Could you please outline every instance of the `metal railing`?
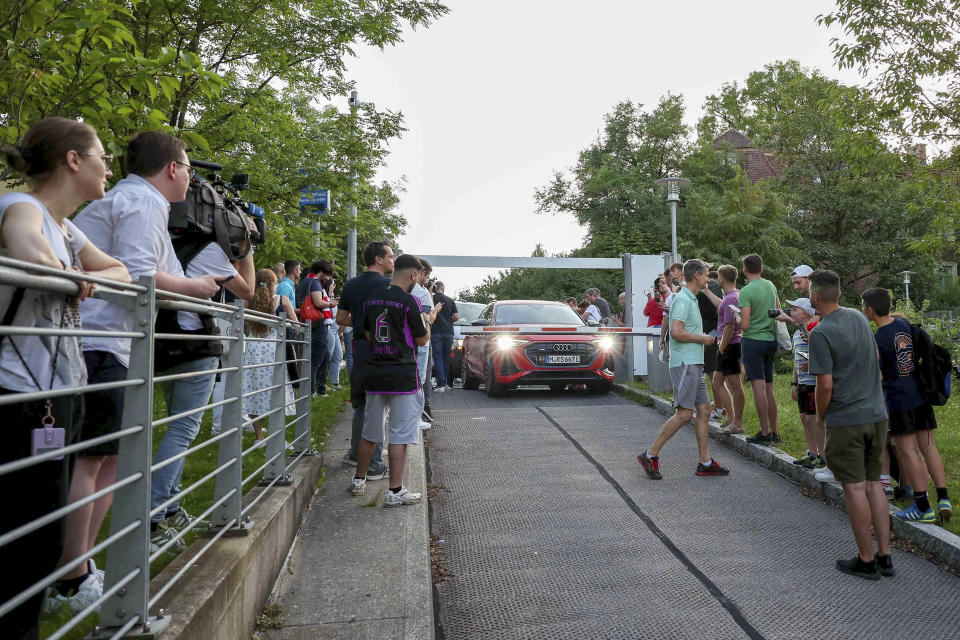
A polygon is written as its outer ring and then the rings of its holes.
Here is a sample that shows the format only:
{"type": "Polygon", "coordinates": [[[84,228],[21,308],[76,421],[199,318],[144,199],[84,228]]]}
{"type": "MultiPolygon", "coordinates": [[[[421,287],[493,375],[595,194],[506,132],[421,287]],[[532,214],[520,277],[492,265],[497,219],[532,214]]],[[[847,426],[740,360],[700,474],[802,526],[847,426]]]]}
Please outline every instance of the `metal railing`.
{"type": "Polygon", "coordinates": [[[254,525],[248,513],[272,487],[291,483],[290,471],[304,456],[311,455],[310,324],[245,309],[241,300],[229,305],[156,290],[153,277],[142,277],[136,284],[125,284],[0,257],[0,284],[72,295],[79,291],[78,280],[97,283],[93,296],[124,308],[134,316],[133,331],[101,331],[0,326],[0,336],[46,335],[127,338],[132,340],[127,380],[69,388],[0,395],[0,410],[7,405],[113,389],[123,389],[123,410],[119,431],[81,441],[53,451],[0,464],[0,483],[9,480],[9,474],[97,445],[118,441],[116,479],[112,484],[12,530],[0,532],[0,548],[112,492],[109,534],[89,551],[42,578],[0,605],[0,627],[6,614],[98,554],[107,553],[102,596],[61,624],[47,639],[54,640],[66,636],[90,614],[99,611],[99,623],[90,638],[152,637],[168,624],[169,616],[155,606],[199,559],[224,536],[243,535],[254,525]],[[217,368],[194,372],[154,375],[154,340],[161,339],[221,340],[226,348],[217,368]],[[225,398],[175,415],[154,419],[154,384],[217,374],[222,377],[225,398]],[[154,462],[154,431],[175,420],[217,408],[223,407],[221,432],[207,439],[194,441],[188,449],[162,461],[154,462]],[[160,505],[151,506],[151,477],[156,471],[215,445],[218,459],[210,471],[160,505]],[[214,498],[195,519],[160,546],[151,545],[151,517],[212,482],[214,498]],[[227,331],[216,338],[154,332],[154,321],[158,308],[192,312],[218,318],[227,331]],[[195,541],[201,546],[165,583],[151,591],[151,564],[166,555],[203,521],[211,522],[206,538],[195,541]],[[244,366],[245,344],[261,342],[276,344],[272,362],[244,366]],[[261,389],[243,389],[244,370],[271,366],[271,382],[261,389]],[[243,398],[269,392],[269,412],[252,419],[243,413],[243,398]],[[266,438],[244,449],[243,429],[264,417],[269,421],[266,438]],[[245,321],[254,321],[275,329],[275,337],[245,336],[245,321]],[[265,462],[244,476],[243,462],[250,454],[263,450],[265,462]],[[293,416],[287,418],[286,385],[294,385],[293,416]],[[287,364],[301,364],[302,375],[293,381],[287,378],[287,364]],[[259,477],[261,490],[244,499],[244,493],[259,477]],[[294,357],[288,358],[288,344],[293,345],[294,357]]]}

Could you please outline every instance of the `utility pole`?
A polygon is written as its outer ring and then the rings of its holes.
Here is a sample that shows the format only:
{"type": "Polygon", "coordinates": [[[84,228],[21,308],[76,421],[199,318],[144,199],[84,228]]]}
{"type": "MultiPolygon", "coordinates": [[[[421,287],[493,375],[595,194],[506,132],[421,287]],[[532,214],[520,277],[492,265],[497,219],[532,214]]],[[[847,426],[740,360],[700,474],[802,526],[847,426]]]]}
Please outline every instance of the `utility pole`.
{"type": "MultiPolygon", "coordinates": [[[[348,233],[348,254],[347,277],[349,279],[356,276],[357,254],[357,213],[356,200],[357,178],[355,167],[351,172],[351,176],[353,195],[351,199],[350,208],[351,221],[348,233]]],[[[358,92],[355,90],[351,92],[348,103],[351,109],[352,118],[354,130],[354,135],[356,132],[356,110],[361,104],[358,97],[358,92]]]]}

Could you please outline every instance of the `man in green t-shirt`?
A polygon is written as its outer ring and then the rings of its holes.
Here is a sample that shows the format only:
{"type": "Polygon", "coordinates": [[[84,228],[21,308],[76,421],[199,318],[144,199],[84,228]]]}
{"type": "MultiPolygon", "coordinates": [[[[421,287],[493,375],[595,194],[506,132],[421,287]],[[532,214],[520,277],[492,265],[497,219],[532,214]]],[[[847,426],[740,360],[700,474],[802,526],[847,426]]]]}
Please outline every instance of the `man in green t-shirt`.
{"type": "Polygon", "coordinates": [[[777,406],[774,391],[774,359],[777,349],[775,320],[769,316],[768,311],[780,307],[776,286],[762,277],[763,267],[762,257],[757,254],[750,254],[742,259],[743,272],[747,283],[740,291],[739,306],[742,314],[738,323],[742,331],[741,338],[742,361],[746,380],[752,385],[755,406],[759,419],[761,431],[754,436],[747,438],[748,442],[767,445],[781,442],[777,426],[777,406]]]}
{"type": "Polygon", "coordinates": [[[649,479],[663,479],[659,469],[659,454],[661,449],[678,430],[692,418],[696,408],[695,433],[698,445],[699,463],[695,472],[697,476],[726,475],[730,472],[718,464],[709,454],[708,422],[710,403],[704,375],[704,347],[718,343],[716,337],[704,334],[701,316],[696,294],[707,287],[709,266],[700,260],[692,259],[683,264],[683,276],[686,284],[674,297],[670,310],[670,372],[673,383],[675,414],[666,421],[652,446],[637,457],[649,479]]]}

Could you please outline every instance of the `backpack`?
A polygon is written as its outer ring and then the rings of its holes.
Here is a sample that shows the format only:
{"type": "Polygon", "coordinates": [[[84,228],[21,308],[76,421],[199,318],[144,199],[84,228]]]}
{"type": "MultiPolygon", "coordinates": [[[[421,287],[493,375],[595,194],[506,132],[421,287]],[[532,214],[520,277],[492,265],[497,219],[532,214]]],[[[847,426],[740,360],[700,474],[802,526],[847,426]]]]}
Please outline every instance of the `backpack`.
{"type": "Polygon", "coordinates": [[[926,402],[934,406],[944,406],[951,395],[952,359],[949,351],[940,345],[934,343],[928,333],[918,324],[911,324],[911,331],[913,343],[913,356],[915,367],[915,377],[921,394],[926,402]]]}
{"type": "MultiPolygon", "coordinates": [[[[207,341],[195,340],[156,339],[154,349],[154,368],[156,372],[164,371],[178,364],[207,357],[224,355],[223,342],[214,340],[207,341]]],[[[214,317],[207,315],[199,315],[204,328],[196,330],[185,330],[179,324],[176,311],[168,309],[160,309],[157,313],[155,328],[156,333],[195,335],[222,335],[214,317]]],[[[209,244],[216,241],[209,237],[192,235],[171,239],[178,259],[185,272],[188,264],[209,244]]]]}

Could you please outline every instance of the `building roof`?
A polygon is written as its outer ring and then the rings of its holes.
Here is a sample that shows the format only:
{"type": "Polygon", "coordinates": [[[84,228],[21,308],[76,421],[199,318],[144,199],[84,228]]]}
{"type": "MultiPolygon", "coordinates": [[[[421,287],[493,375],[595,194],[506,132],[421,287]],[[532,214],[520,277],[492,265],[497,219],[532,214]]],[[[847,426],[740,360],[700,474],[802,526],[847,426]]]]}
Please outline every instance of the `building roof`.
{"type": "Polygon", "coordinates": [[[723,150],[727,145],[731,146],[735,149],[753,149],[753,143],[751,139],[738,130],[731,128],[715,139],[713,145],[715,150],[723,150]]]}
{"type": "Polygon", "coordinates": [[[751,182],[782,176],[782,169],[778,166],[772,153],[759,149],[754,148],[752,140],[740,131],[731,128],[715,139],[713,146],[715,151],[721,152],[732,147],[742,158],[742,166],[751,182]]]}

